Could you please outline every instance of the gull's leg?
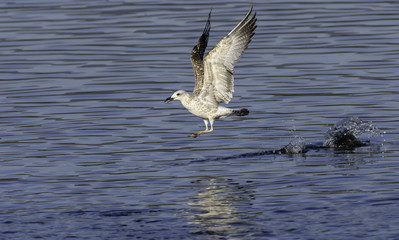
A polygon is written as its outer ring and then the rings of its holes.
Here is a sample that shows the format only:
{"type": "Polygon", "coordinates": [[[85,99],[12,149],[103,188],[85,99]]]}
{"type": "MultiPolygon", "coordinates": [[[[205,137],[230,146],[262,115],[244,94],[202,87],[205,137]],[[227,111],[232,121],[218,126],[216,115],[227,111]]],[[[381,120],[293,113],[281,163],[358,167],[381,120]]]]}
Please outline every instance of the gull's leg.
{"type": "Polygon", "coordinates": [[[210,125],[211,123],[211,129],[207,132],[212,132],[213,131],[213,127],[214,119],[209,119],[210,125]]]}
{"type": "Polygon", "coordinates": [[[205,126],[206,127],[204,131],[208,131],[208,120],[207,119],[203,119],[205,126]]]}
{"type": "Polygon", "coordinates": [[[212,129],[208,130],[208,121],[207,119],[203,119],[203,120],[205,124],[206,129],[202,131],[197,132],[190,135],[190,137],[191,137],[195,138],[202,134],[209,132],[212,132],[213,130],[213,124],[214,120],[213,119],[209,119],[209,121],[211,124],[211,128],[212,129]]]}

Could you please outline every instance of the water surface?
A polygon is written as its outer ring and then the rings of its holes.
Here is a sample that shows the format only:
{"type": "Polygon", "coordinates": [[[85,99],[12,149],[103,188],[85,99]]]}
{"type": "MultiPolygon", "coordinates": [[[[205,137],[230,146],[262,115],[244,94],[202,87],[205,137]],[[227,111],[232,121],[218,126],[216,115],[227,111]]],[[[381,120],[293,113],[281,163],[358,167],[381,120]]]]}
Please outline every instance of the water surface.
{"type": "Polygon", "coordinates": [[[234,98],[228,106],[249,109],[251,115],[215,121],[215,132],[192,139],[187,135],[203,129],[203,121],[191,115],[177,102],[164,105],[163,100],[178,89],[192,90],[194,84],[189,55],[203,29],[209,10],[213,8],[209,49],[238,23],[251,6],[242,1],[88,1],[20,1],[0,2],[0,22],[1,130],[0,148],[1,154],[0,239],[62,238],[95,239],[169,238],[174,239],[337,239],[392,239],[397,236],[399,219],[398,145],[399,41],[399,4],[394,1],[252,1],[258,17],[258,28],[251,44],[236,65],[234,98]],[[298,136],[308,143],[323,142],[325,134],[334,123],[352,116],[371,122],[383,133],[369,145],[349,151],[330,149],[311,150],[304,154],[270,154],[247,157],[222,157],[282,148],[298,136]]]}

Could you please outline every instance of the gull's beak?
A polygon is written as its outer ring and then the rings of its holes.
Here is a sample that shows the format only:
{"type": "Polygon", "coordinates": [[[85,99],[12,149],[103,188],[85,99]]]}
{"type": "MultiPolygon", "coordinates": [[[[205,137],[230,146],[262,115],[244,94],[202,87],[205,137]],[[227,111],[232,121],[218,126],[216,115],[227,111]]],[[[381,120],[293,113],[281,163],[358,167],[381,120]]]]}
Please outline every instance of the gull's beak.
{"type": "Polygon", "coordinates": [[[168,97],[167,100],[166,98],[164,102],[167,103],[175,99],[171,97],[168,97]]]}

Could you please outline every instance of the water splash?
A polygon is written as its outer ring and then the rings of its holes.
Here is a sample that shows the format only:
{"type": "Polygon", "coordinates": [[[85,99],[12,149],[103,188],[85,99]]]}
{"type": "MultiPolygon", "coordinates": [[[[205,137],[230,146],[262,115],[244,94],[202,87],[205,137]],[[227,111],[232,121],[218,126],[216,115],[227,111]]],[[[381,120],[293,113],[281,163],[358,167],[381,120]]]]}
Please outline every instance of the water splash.
{"type": "Polygon", "coordinates": [[[306,144],[305,140],[301,137],[297,136],[294,136],[287,145],[283,147],[280,151],[282,151],[282,153],[295,154],[303,153],[306,152],[306,144]]]}
{"type": "Polygon", "coordinates": [[[382,134],[378,128],[374,126],[372,122],[366,122],[361,120],[357,117],[350,117],[342,120],[337,123],[326,132],[323,146],[347,149],[351,149],[362,146],[369,145],[372,137],[377,136],[382,136],[382,134]]]}
{"type": "MultiPolygon", "coordinates": [[[[201,159],[194,160],[193,162],[213,161],[220,160],[225,160],[237,158],[242,158],[257,157],[265,155],[286,154],[303,154],[311,150],[317,150],[333,148],[340,150],[353,150],[357,147],[366,146],[380,146],[381,143],[385,141],[383,136],[386,132],[382,132],[371,122],[362,121],[357,117],[351,117],[340,121],[337,123],[327,131],[324,138],[324,142],[308,143],[300,136],[294,135],[291,138],[289,143],[280,149],[272,150],[267,150],[240,154],[220,157],[201,159]]],[[[291,132],[294,133],[295,129],[291,132]]]]}

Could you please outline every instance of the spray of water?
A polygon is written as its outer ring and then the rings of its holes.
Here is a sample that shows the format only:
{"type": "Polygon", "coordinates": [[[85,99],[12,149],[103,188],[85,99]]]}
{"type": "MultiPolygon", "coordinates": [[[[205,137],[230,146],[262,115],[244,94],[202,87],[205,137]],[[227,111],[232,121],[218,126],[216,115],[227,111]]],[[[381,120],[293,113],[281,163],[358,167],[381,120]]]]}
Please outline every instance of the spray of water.
{"type": "Polygon", "coordinates": [[[305,140],[301,137],[297,136],[293,136],[295,137],[292,137],[289,143],[281,149],[283,153],[294,154],[302,153],[306,152],[306,144],[305,140]]]}
{"type": "Polygon", "coordinates": [[[340,148],[351,149],[362,146],[369,145],[372,137],[377,136],[381,136],[382,134],[378,128],[374,126],[372,122],[366,122],[361,120],[357,117],[349,117],[351,118],[344,119],[340,121],[330,128],[325,135],[324,144],[325,147],[331,147],[340,148]]]}
{"type": "MultiPolygon", "coordinates": [[[[351,117],[340,121],[328,130],[325,135],[324,143],[306,143],[304,139],[296,135],[292,136],[288,144],[281,148],[276,150],[267,150],[256,152],[220,157],[204,159],[194,161],[225,160],[235,158],[239,158],[256,157],[264,155],[285,154],[303,154],[310,150],[316,150],[334,148],[341,150],[352,150],[357,147],[375,145],[381,144],[384,141],[383,136],[386,132],[382,132],[370,122],[363,121],[356,117],[351,117]]],[[[294,135],[295,131],[295,127],[292,132],[294,135]]]]}

